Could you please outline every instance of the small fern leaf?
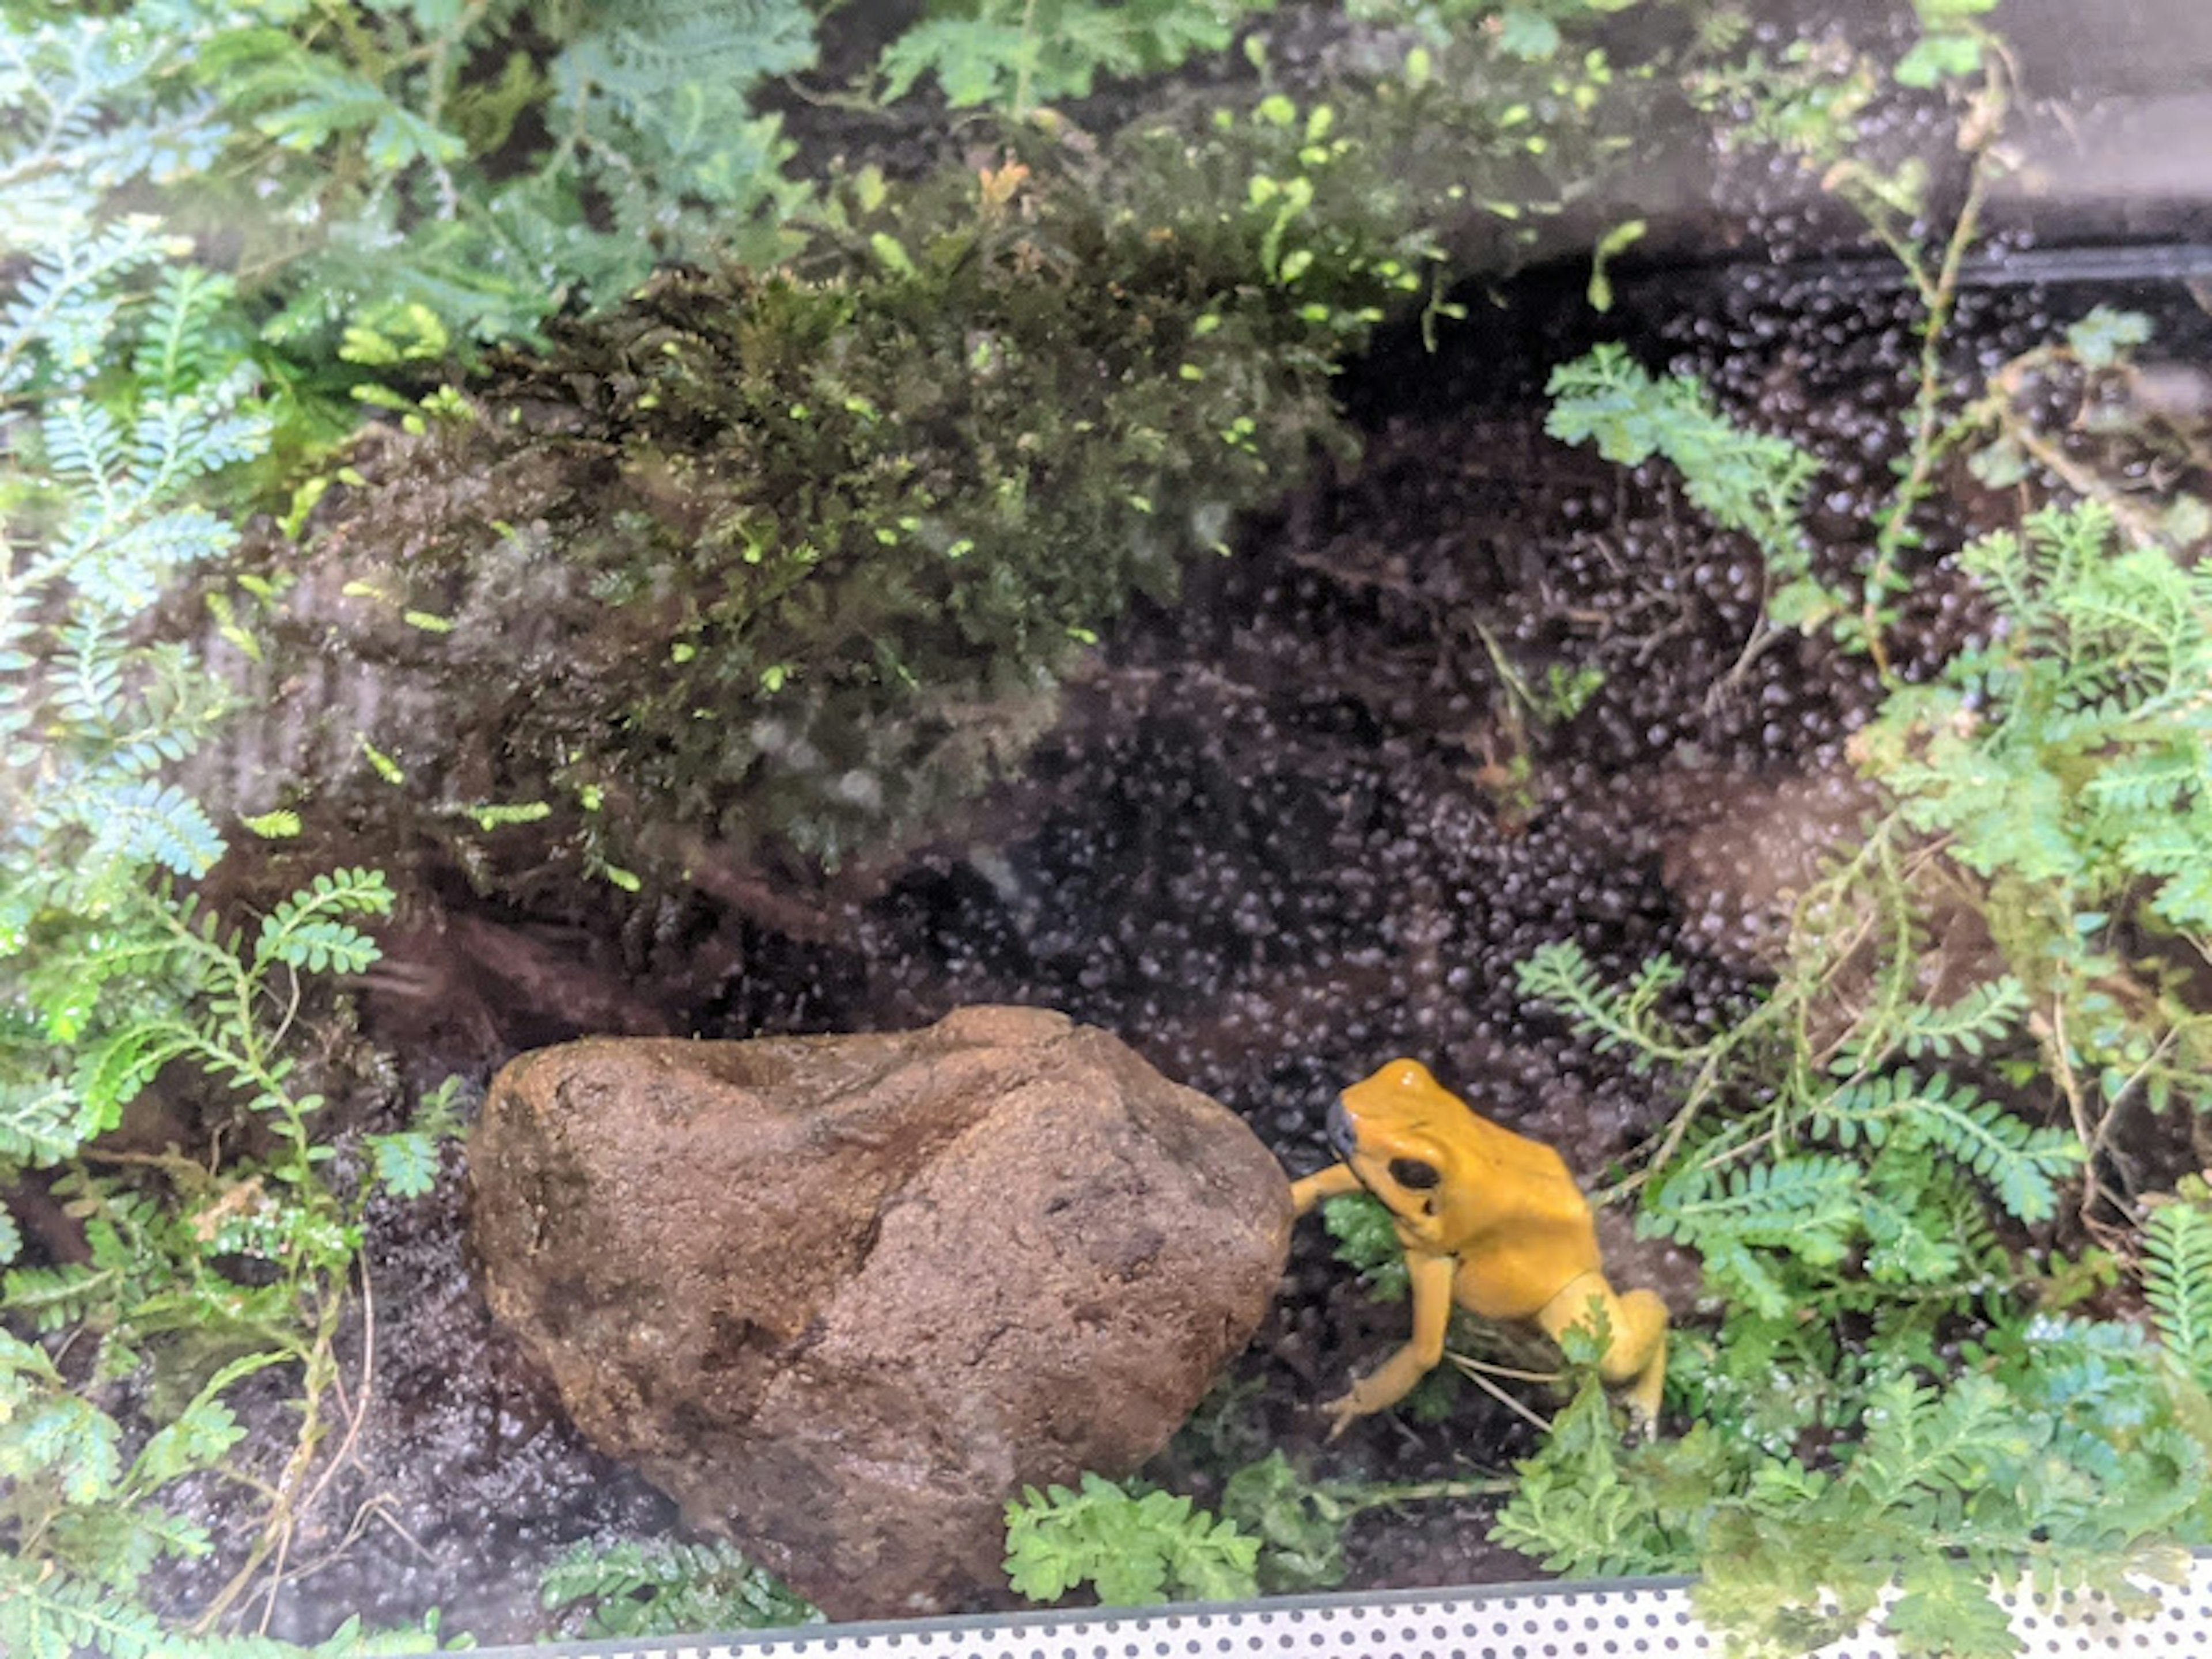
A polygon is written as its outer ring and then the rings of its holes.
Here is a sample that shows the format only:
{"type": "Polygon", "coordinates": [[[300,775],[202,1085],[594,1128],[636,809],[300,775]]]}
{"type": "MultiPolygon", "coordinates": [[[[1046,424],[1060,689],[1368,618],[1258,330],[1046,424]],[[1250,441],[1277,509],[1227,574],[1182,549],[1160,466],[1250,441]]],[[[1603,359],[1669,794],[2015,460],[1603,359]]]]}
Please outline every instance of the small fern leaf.
{"type": "Polygon", "coordinates": [[[105,793],[79,807],[79,817],[95,836],[83,866],[96,877],[103,869],[155,864],[178,875],[198,878],[212,867],[226,850],[224,840],[200,805],[175,787],[141,779],[105,793]]]}
{"type": "Polygon", "coordinates": [[[211,348],[210,337],[236,293],[234,279],[188,264],[170,268],[151,304],[132,358],[132,374],[142,385],[161,395],[173,397],[198,390],[232,355],[227,350],[211,348]]]}
{"type": "Polygon", "coordinates": [[[1899,1593],[1885,1613],[1881,1627],[1897,1640],[1899,1653],[1909,1656],[1943,1656],[1945,1659],[2012,1659],[2020,1651],[2009,1611],[1992,1597],[1990,1583],[1984,1565],[1972,1559],[1954,1559],[1939,1551],[1923,1552],[1906,1566],[1899,1582],[1899,1593]]]}
{"type": "Polygon", "coordinates": [[[1940,1073],[1924,1081],[1902,1073],[1840,1089],[1818,1109],[1814,1121],[1848,1146],[1859,1137],[1877,1146],[1891,1139],[1936,1147],[1994,1188],[2005,1209],[2023,1221],[2048,1220],[2057,1211],[2057,1179],[2077,1168],[2082,1156],[2078,1139],[2065,1130],[2033,1127],[1940,1073]]]}
{"type": "Polygon", "coordinates": [[[219,1401],[203,1401],[152,1435],[132,1464],[131,1481],[143,1491],[151,1492],[189,1473],[214,1466],[246,1433],[228,1407],[219,1401]]]}
{"type": "Polygon", "coordinates": [[[82,398],[71,397],[55,400],[42,424],[47,463],[58,476],[86,492],[99,507],[118,506],[115,491],[124,464],[124,438],[112,415],[104,407],[82,398]]]}
{"type": "Polygon", "coordinates": [[[1977,987],[1942,1008],[1916,1002],[1904,1011],[1899,1035],[1907,1058],[1947,1059],[1955,1052],[1979,1056],[1988,1044],[2011,1030],[2027,1010],[2029,998],[2019,980],[2007,975],[1977,987]]]}
{"type": "Polygon", "coordinates": [[[120,1473],[120,1431],[114,1420],[79,1396],[63,1392],[48,1395],[26,1411],[0,1425],[0,1474],[21,1480],[42,1476],[57,1481],[64,1500],[74,1504],[92,1504],[112,1494],[120,1473]]]}
{"type": "Polygon", "coordinates": [[[30,1080],[0,1081],[0,1159],[39,1168],[52,1165],[74,1154],[91,1136],[82,1121],[82,1103],[63,1079],[49,1077],[30,1080]]]}
{"type": "Polygon", "coordinates": [[[114,1273],[76,1263],[59,1267],[11,1269],[0,1282],[0,1305],[11,1314],[27,1321],[40,1333],[54,1333],[85,1322],[113,1288],[114,1273]]]}
{"type": "Polygon", "coordinates": [[[427,1194],[435,1185],[441,1167],[440,1145],[431,1135],[412,1131],[369,1137],[377,1178],[385,1189],[401,1198],[417,1198],[427,1194]]]}
{"type": "Polygon", "coordinates": [[[383,916],[390,915],[394,897],[381,872],[365,869],[341,869],[319,874],[308,886],[295,892],[264,919],[253,957],[257,968],[276,961],[313,971],[363,972],[380,954],[372,940],[342,918],[349,916],[383,916]]]}
{"type": "Polygon", "coordinates": [[[2202,1199],[2179,1198],[2156,1206],[2143,1235],[2145,1291],[2158,1334],[2167,1354],[2200,1388],[2212,1392],[2212,1211],[2202,1199]]]}
{"type": "Polygon", "coordinates": [[[106,1586],[53,1570],[52,1558],[17,1560],[12,1551],[0,1557],[0,1650],[14,1659],[79,1659],[87,1652],[97,1652],[112,1659],[143,1659],[163,1640],[160,1624],[149,1611],[123,1600],[106,1586]]]}
{"type": "Polygon", "coordinates": [[[106,1133],[118,1126],[124,1109],[170,1060],[191,1051],[200,1043],[198,1035],[179,1021],[149,1022],[127,1024],[82,1049],[72,1078],[72,1086],[83,1104],[83,1117],[93,1133],[106,1133]]]}
{"type": "Polygon", "coordinates": [[[1812,1155],[1721,1171],[1695,1169],[1664,1181],[1646,1205],[1643,1218],[1650,1226],[1696,1249],[1702,1242],[1723,1238],[1788,1249],[1809,1260],[1838,1261],[1844,1251],[1844,1238],[1858,1223],[1855,1198],[1862,1173],[1855,1161],[1827,1155],[1812,1155]]]}

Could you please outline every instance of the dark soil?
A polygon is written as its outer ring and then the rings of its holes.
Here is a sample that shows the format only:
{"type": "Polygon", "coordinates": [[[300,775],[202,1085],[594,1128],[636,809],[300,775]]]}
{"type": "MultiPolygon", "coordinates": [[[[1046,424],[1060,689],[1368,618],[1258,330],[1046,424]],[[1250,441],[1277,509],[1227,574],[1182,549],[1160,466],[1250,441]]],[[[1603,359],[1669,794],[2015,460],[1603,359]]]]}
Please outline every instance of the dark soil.
{"type": "MultiPolygon", "coordinates": [[[[1813,526],[1840,570],[1889,476],[1917,340],[1901,298],[1757,276],[1645,286],[1609,321],[1587,311],[1577,272],[1526,279],[1427,354],[1413,337],[1385,339],[1343,390],[1370,436],[1364,463],[1245,527],[1234,556],[1196,573],[1181,606],[1138,615],[1108,643],[1029,769],[981,807],[969,833],[918,854],[879,897],[822,926],[778,933],[692,896],[613,912],[525,915],[478,900],[456,878],[367,989],[367,1032],[424,1084],[590,1028],[708,1036],[908,1027],[976,1000],[1046,1004],[1121,1034],[1165,1072],[1237,1109],[1295,1174],[1322,1163],[1322,1117],[1334,1092],[1398,1054],[1419,1056],[1486,1112],[1557,1145],[1592,1178],[1666,1119],[1666,1090],[1519,999],[1511,967],[1540,944],[1573,939],[1613,974],[1664,950],[1687,969],[1671,1013],[1693,1024],[1723,1018],[1755,988],[1761,883],[1725,849],[1731,817],[1785,798],[1823,836],[1854,810],[1841,747],[1873,702],[1864,664],[1796,636],[1741,661],[1759,602],[1751,550],[1714,536],[1657,468],[1628,475],[1542,435],[1542,376],[1599,337],[1706,377],[1738,418],[1787,432],[1827,458],[1813,526]],[[1601,669],[1604,684],[1575,719],[1547,726],[1514,711],[1491,646],[1534,684],[1553,665],[1601,669]]],[[[507,1643],[538,1632],[537,1577],[573,1540],[669,1528],[668,1503],[579,1443],[545,1386],[492,1327],[469,1275],[459,1154],[433,1198],[374,1211],[366,1267],[375,1296],[374,1374],[363,1430],[292,1560],[334,1559],[281,1598],[272,1630],[314,1638],[350,1612],[390,1625],[441,1607],[446,1627],[507,1643]]],[[[1316,1407],[1403,1337],[1405,1309],[1372,1305],[1309,1222],[1279,1304],[1201,1436],[1185,1436],[1158,1473],[1205,1496],[1234,1462],[1278,1446],[1316,1477],[1421,1480],[1503,1469],[1533,1443],[1518,1418],[1470,1389],[1436,1423],[1396,1413],[1325,1443],[1316,1407]]],[[[1477,1501],[1364,1518],[1352,1538],[1351,1586],[1416,1585],[1528,1577],[1533,1564],[1486,1543],[1487,1506],[1477,1501]]],[[[2157,312],[2168,349],[2205,343],[2206,319],[2179,294],[2003,290],[1968,296],[1955,337],[1962,378],[2025,349],[2103,299],[2157,312]]],[[[1893,647],[1915,674],[1955,649],[1975,617],[1940,564],[1920,584],[1893,647]]],[[[1681,1319],[1696,1316],[1689,1264],[1619,1238],[1619,1277],[1659,1286],[1681,1319]]],[[[220,1583],[213,1568],[172,1586],[186,1604],[220,1583]]],[[[1971,526],[1929,520],[1931,545],[1954,547],[1971,526]]]]}

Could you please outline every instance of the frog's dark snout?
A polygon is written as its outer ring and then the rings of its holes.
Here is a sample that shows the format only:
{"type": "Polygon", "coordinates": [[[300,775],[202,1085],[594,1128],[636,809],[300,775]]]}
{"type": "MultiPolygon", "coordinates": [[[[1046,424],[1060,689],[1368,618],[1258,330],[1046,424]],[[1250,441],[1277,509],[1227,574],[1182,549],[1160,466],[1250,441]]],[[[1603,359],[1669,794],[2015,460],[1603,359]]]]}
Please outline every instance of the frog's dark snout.
{"type": "Polygon", "coordinates": [[[1327,1133],[1329,1145],[1340,1159],[1349,1162],[1356,1148],[1358,1140],[1357,1129],[1340,1097],[1331,1103],[1327,1120],[1327,1133]]]}

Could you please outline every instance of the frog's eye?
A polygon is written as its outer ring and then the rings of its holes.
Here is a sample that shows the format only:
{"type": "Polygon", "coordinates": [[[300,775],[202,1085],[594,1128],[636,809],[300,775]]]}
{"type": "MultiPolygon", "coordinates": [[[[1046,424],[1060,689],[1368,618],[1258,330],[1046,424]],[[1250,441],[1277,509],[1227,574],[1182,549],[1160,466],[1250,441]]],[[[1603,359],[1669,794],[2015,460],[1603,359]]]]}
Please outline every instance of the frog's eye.
{"type": "Polygon", "coordinates": [[[1388,1167],[1389,1175],[1400,1186],[1414,1190],[1425,1190],[1437,1187],[1440,1179],[1438,1172],[1431,1164],[1414,1159],[1398,1158],[1391,1160],[1388,1167]]]}

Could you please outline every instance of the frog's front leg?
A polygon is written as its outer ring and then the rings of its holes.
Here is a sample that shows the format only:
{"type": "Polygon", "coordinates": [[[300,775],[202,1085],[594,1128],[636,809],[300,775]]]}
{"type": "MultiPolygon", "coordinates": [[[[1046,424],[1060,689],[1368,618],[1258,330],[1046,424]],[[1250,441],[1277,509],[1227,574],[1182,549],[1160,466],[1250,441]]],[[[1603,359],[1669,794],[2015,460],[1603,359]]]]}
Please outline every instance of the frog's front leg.
{"type": "Polygon", "coordinates": [[[1326,1200],[1361,1191],[1359,1178],[1348,1164],[1339,1163],[1291,1182],[1291,1190],[1295,1216],[1301,1217],[1326,1200]]]}
{"type": "Polygon", "coordinates": [[[1456,1264],[1452,1256],[1408,1250],[1406,1260],[1412,1294],[1413,1328],[1412,1339],[1373,1372],[1358,1381],[1348,1393],[1324,1407],[1333,1419],[1328,1437],[1335,1438],[1353,1419],[1385,1410],[1399,1402],[1443,1358],[1452,1304],[1452,1288],[1456,1264]]]}

